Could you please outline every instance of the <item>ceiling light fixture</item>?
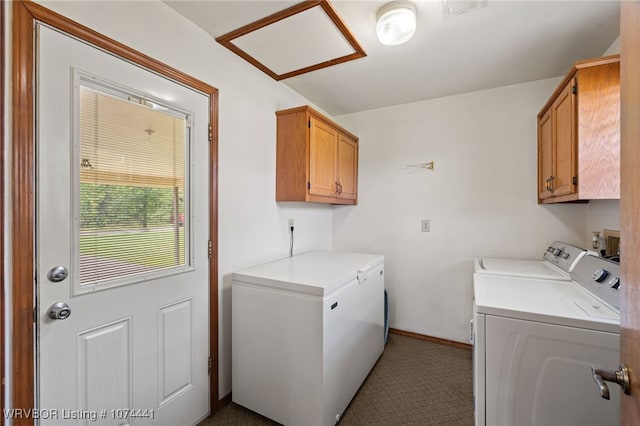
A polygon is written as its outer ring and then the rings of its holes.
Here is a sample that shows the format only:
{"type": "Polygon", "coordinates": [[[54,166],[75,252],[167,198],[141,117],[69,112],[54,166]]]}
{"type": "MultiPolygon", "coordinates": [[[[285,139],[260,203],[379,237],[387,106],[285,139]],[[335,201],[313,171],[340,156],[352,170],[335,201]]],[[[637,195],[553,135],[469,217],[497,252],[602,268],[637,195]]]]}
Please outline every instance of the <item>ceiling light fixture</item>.
{"type": "Polygon", "coordinates": [[[377,13],[377,20],[376,31],[378,39],[382,44],[389,45],[398,45],[406,42],[414,35],[416,28],[416,8],[414,4],[408,1],[395,1],[386,4],[379,9],[377,13]]]}

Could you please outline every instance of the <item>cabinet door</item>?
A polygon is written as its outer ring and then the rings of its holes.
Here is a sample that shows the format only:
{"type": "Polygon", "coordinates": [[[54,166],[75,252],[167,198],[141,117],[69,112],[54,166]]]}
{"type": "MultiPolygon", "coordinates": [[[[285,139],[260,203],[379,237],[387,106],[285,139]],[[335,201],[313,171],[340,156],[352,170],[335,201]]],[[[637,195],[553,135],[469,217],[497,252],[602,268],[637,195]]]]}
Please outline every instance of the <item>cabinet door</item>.
{"type": "Polygon", "coordinates": [[[355,200],[357,197],[357,169],[358,145],[356,141],[348,136],[340,133],[338,137],[337,156],[337,181],[339,185],[338,196],[340,198],[351,199],[355,200]]]}
{"type": "Polygon", "coordinates": [[[329,196],[333,197],[337,195],[336,174],[336,163],[338,131],[321,121],[311,117],[310,122],[310,143],[309,166],[309,195],[329,196]]]}
{"type": "Polygon", "coordinates": [[[538,198],[541,200],[551,197],[553,193],[549,190],[551,183],[551,178],[553,174],[553,140],[552,138],[553,132],[551,116],[551,109],[548,109],[543,116],[539,119],[538,126],[538,198]]]}
{"type": "Polygon", "coordinates": [[[575,85],[575,79],[572,79],[558,96],[552,106],[552,120],[554,132],[554,165],[553,196],[572,194],[576,192],[576,186],[573,182],[576,175],[576,119],[575,96],[572,89],[575,85]]]}

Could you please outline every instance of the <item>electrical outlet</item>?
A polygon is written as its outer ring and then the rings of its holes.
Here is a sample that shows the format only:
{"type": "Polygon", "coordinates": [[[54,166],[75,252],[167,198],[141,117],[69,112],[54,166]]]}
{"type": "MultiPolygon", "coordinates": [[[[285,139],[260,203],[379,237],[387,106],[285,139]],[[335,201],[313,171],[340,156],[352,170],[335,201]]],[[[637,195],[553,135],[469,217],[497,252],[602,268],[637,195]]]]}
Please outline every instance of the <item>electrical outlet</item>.
{"type": "Polygon", "coordinates": [[[294,220],[295,219],[291,218],[289,219],[288,220],[288,226],[289,228],[294,227],[294,220]]]}
{"type": "Polygon", "coordinates": [[[421,220],[421,232],[430,232],[430,220],[426,219],[422,219],[424,220],[421,220]]]}

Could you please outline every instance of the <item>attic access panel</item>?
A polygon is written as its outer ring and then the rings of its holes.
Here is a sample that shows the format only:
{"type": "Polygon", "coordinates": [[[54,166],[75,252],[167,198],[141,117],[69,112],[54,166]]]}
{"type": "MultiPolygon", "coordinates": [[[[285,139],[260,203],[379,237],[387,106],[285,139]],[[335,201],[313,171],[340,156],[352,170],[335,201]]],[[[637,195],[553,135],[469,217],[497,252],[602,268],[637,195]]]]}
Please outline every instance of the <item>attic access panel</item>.
{"type": "Polygon", "coordinates": [[[366,56],[365,52],[330,3],[326,0],[303,2],[225,34],[215,40],[276,80],[281,80],[366,56]]]}

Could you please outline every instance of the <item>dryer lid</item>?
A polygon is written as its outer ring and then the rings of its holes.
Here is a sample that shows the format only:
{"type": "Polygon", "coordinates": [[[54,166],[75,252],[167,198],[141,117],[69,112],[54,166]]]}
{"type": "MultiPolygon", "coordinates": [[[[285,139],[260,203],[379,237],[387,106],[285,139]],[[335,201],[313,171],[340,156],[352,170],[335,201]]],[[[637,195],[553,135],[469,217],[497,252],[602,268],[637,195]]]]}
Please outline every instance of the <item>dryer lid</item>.
{"type": "Polygon", "coordinates": [[[558,268],[546,262],[538,260],[525,260],[497,258],[476,258],[475,272],[497,275],[515,276],[544,279],[559,280],[570,280],[569,275],[558,268]]]}

